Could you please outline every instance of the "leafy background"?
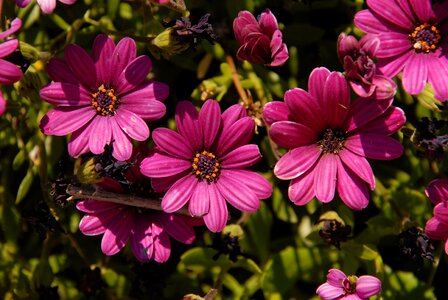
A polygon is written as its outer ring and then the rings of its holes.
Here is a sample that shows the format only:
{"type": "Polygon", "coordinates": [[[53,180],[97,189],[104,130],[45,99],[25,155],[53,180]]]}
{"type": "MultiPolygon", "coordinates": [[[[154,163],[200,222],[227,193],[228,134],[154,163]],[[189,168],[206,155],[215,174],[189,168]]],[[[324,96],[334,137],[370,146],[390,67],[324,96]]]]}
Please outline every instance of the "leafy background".
{"type": "MultiPolygon", "coordinates": [[[[424,188],[432,179],[446,176],[447,160],[428,158],[402,130],[395,136],[406,146],[402,158],[389,162],[371,162],[376,177],[377,187],[367,208],[363,211],[353,212],[336,199],[326,206],[315,200],[303,207],[294,206],[287,198],[288,182],[277,181],[272,172],[275,161],[265,128],[259,127],[255,140],[260,146],[264,159],[254,168],[270,179],[275,188],[272,198],[264,200],[258,213],[247,215],[232,210],[229,225],[222,234],[213,234],[202,228],[196,228],[197,238],[194,244],[187,246],[172,240],[172,253],[168,262],[139,264],[128,248],[113,257],[102,255],[100,248],[101,236],[89,237],[82,235],[77,228],[82,214],[70,203],[62,206],[55,202],[54,185],[59,179],[76,180],[77,161],[67,155],[67,137],[43,136],[38,127],[38,122],[51,106],[39,99],[38,90],[50,80],[45,72],[45,63],[53,56],[62,56],[65,44],[77,43],[90,52],[93,40],[98,33],[107,33],[117,41],[124,36],[137,38],[138,53],[150,55],[154,66],[151,76],[157,80],[168,83],[171,91],[166,103],[168,112],[162,120],[150,124],[152,129],[162,125],[172,127],[175,102],[191,98],[198,106],[209,97],[219,100],[223,109],[238,102],[239,97],[233,85],[230,65],[226,55],[234,57],[240,80],[255,102],[261,105],[272,100],[281,100],[285,91],[295,87],[306,88],[308,75],[314,67],[324,66],[331,70],[343,71],[336,54],[336,40],[341,31],[361,36],[360,32],[353,26],[353,14],[366,6],[362,0],[223,0],[186,0],[189,16],[194,24],[206,12],[218,38],[214,44],[203,41],[178,54],[162,55],[151,43],[152,37],[160,33],[183,14],[165,7],[149,4],[145,1],[79,0],[71,7],[60,3],[52,15],[42,15],[36,2],[23,9],[17,8],[12,0],[3,2],[3,18],[17,16],[23,20],[24,26],[18,34],[22,54],[31,63],[22,80],[14,85],[1,87],[7,101],[7,113],[0,118],[0,293],[6,299],[179,299],[188,294],[217,299],[316,299],[315,290],[324,280],[329,268],[338,267],[348,274],[369,274],[378,276],[384,285],[380,299],[447,299],[448,261],[440,242],[435,241],[434,261],[413,259],[403,254],[398,247],[397,236],[403,231],[413,226],[422,228],[432,215],[432,204],[424,194],[424,188]],[[239,11],[248,10],[257,15],[269,7],[279,21],[290,55],[289,61],[282,67],[272,68],[237,61],[234,56],[238,47],[233,35],[232,22],[239,11]],[[334,211],[352,230],[347,241],[341,242],[340,249],[328,243],[319,236],[319,218],[328,211],[334,211]],[[227,233],[236,236],[243,253],[232,261],[226,253],[219,255],[218,249],[225,250],[229,241],[227,233]]],[[[412,131],[423,117],[447,118],[447,107],[433,99],[430,89],[415,97],[409,96],[400,87],[393,103],[406,111],[408,131],[412,131]]],[[[259,111],[256,106],[251,113],[259,120],[259,111]]]]}

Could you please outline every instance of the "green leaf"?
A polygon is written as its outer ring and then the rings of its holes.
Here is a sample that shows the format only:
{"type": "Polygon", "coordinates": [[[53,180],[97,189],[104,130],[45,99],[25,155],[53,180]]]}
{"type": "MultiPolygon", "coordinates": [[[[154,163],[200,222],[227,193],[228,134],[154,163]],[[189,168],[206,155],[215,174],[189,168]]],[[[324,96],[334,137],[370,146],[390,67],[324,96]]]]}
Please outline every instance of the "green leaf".
{"type": "Polygon", "coordinates": [[[294,224],[298,222],[298,219],[294,209],[293,209],[289,200],[284,198],[283,195],[280,190],[276,187],[273,191],[272,200],[272,204],[273,210],[276,216],[281,220],[285,222],[292,223],[294,224]]]}
{"type": "Polygon", "coordinates": [[[364,244],[358,244],[354,241],[350,241],[345,243],[341,244],[341,248],[347,255],[354,256],[363,260],[372,260],[376,259],[379,255],[379,254],[372,246],[368,246],[364,244]]]}
{"type": "Polygon", "coordinates": [[[20,203],[27,194],[32,184],[34,178],[34,174],[31,168],[29,168],[25,176],[19,186],[16,198],[16,204],[20,203]]]}
{"type": "Polygon", "coordinates": [[[35,289],[39,289],[41,287],[50,287],[54,277],[53,272],[47,260],[41,260],[34,269],[32,282],[35,288],[35,289]]]}
{"type": "Polygon", "coordinates": [[[213,257],[218,253],[215,249],[207,248],[195,247],[185,252],[181,257],[180,266],[185,269],[199,273],[203,273],[217,266],[224,267],[229,265],[230,261],[226,255],[220,255],[218,259],[214,261],[213,257]]]}

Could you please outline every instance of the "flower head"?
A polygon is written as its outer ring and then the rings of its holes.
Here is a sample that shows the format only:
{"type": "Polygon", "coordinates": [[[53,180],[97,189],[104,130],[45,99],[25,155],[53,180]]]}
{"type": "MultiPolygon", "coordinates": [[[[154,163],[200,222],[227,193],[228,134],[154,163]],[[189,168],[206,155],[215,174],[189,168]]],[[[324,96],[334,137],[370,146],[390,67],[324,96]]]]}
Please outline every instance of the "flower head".
{"type": "Polygon", "coordinates": [[[370,97],[374,99],[381,100],[388,99],[394,96],[396,91],[396,85],[393,80],[383,75],[379,75],[377,71],[376,65],[374,60],[377,52],[380,47],[380,40],[374,36],[366,35],[358,42],[355,37],[340,33],[338,40],[338,56],[344,68],[346,76],[354,92],[361,97],[370,97]]]}
{"type": "Polygon", "coordinates": [[[368,9],[358,12],[355,16],[355,25],[363,31],[369,34],[374,35],[380,40],[380,46],[376,55],[379,60],[377,66],[382,74],[388,77],[393,77],[403,70],[402,81],[404,89],[411,94],[418,94],[424,89],[426,82],[430,83],[435,92],[436,99],[443,101],[448,100],[448,86],[445,81],[448,76],[448,39],[446,25],[448,21],[448,5],[446,1],[432,4],[432,0],[406,1],[367,0],[368,9]]]}
{"type": "Polygon", "coordinates": [[[433,217],[427,221],[425,229],[427,235],[432,239],[437,240],[441,240],[445,241],[445,251],[448,255],[448,179],[436,179],[431,182],[426,189],[426,194],[432,202],[436,204],[433,210],[433,217]]]}
{"type": "Polygon", "coordinates": [[[167,191],[162,200],[162,209],[166,212],[170,213],[178,210],[188,203],[188,210],[192,216],[203,216],[206,226],[213,232],[221,231],[227,222],[228,214],[226,201],[239,210],[245,212],[255,212],[259,207],[261,199],[268,198],[272,192],[272,188],[267,180],[257,173],[245,169],[257,162],[261,157],[258,146],[253,144],[248,144],[253,135],[255,127],[253,119],[247,115],[242,105],[233,105],[221,114],[218,102],[211,100],[206,100],[199,114],[192,103],[185,101],[179,102],[176,108],[175,120],[178,132],[163,128],[154,129],[153,138],[159,151],[143,160],[141,167],[141,173],[152,178],[152,186],[157,193],[167,191]]]}
{"type": "Polygon", "coordinates": [[[76,157],[89,151],[98,154],[103,153],[105,145],[109,144],[114,141],[112,155],[118,160],[128,160],[132,153],[131,138],[138,141],[145,141],[150,135],[149,129],[144,120],[157,120],[165,114],[166,108],[162,101],[168,97],[168,85],[155,81],[147,81],[146,77],[151,70],[152,62],[147,56],[136,57],[136,44],[131,38],[124,38],[116,45],[107,35],[99,35],[94,41],[91,58],[81,47],[74,45],[68,45],[65,51],[65,60],[55,58],[50,61],[47,67],[48,73],[54,81],[40,90],[41,99],[58,106],[43,117],[39,125],[44,134],[62,136],[72,133],[68,148],[70,155],[76,157]]]}
{"type": "Polygon", "coordinates": [[[292,180],[289,187],[289,197],[296,205],[304,205],[314,197],[325,203],[333,200],[336,188],[342,200],[350,208],[358,210],[365,208],[369,201],[369,187],[373,190],[375,186],[374,174],[366,158],[382,160],[390,160],[401,156],[403,148],[399,142],[388,136],[399,130],[405,124],[405,116],[401,109],[391,106],[392,99],[379,101],[373,101],[360,97],[350,104],[350,94],[348,85],[343,75],[338,72],[331,72],[324,68],[316,68],[310,75],[308,92],[297,87],[286,92],[284,102],[274,101],[264,106],[263,117],[270,128],[269,136],[278,146],[291,150],[281,157],[274,169],[274,173],[279,179],[292,180]]]}
{"type": "MultiPolygon", "coordinates": [[[[195,238],[193,226],[202,225],[202,221],[186,216],[165,213],[161,211],[157,211],[97,200],[93,199],[77,202],[77,209],[86,213],[80,222],[79,227],[82,233],[90,236],[103,234],[101,245],[102,252],[109,256],[116,254],[130,241],[131,247],[135,257],[142,262],[153,260],[160,263],[167,261],[171,253],[170,237],[184,244],[191,244],[195,238]]],[[[126,179],[134,186],[133,191],[139,190],[137,186],[149,186],[149,179],[141,174],[139,170],[139,164],[147,151],[137,148],[134,154],[137,163],[126,172],[126,179]]],[[[107,177],[100,184],[103,189],[118,193],[123,192],[122,188],[118,182],[107,177]]],[[[148,196],[147,190],[143,195],[148,196]]]]}
{"type": "Polygon", "coordinates": [[[438,204],[447,201],[448,204],[448,179],[435,179],[429,183],[425,191],[425,192],[427,196],[434,204],[438,204]]]}
{"type": "Polygon", "coordinates": [[[316,292],[322,300],[351,299],[367,300],[370,297],[379,294],[381,291],[381,281],[376,277],[368,275],[364,275],[359,277],[352,275],[353,276],[348,276],[343,272],[337,269],[330,269],[327,276],[327,282],[321,285],[317,288],[316,292]]]}
{"type": "MultiPolygon", "coordinates": [[[[56,0],[37,0],[37,2],[41,9],[44,14],[49,14],[53,13],[53,12],[56,7],[56,0]]],[[[18,6],[23,8],[29,5],[32,1],[33,0],[15,0],[15,1],[18,6]]],[[[74,4],[77,0],[59,0],[60,2],[65,4],[70,5],[74,4]]]]}
{"type": "MultiPolygon", "coordinates": [[[[17,49],[19,45],[19,41],[16,39],[10,39],[3,41],[21,28],[22,24],[21,20],[17,18],[12,21],[9,29],[2,32],[0,32],[0,51],[0,84],[12,84],[18,81],[22,78],[22,72],[19,67],[12,63],[6,60],[5,58],[13,53],[17,49]]],[[[0,115],[4,115],[3,114],[6,108],[6,103],[1,92],[0,93],[0,115]]]]}
{"type": "Polygon", "coordinates": [[[266,64],[272,66],[278,66],[284,64],[288,58],[288,50],[285,43],[282,42],[282,33],[278,28],[278,24],[276,19],[269,9],[266,9],[259,17],[257,21],[253,15],[248,11],[241,11],[235,19],[233,23],[233,28],[236,39],[241,46],[238,50],[237,55],[238,59],[242,60],[246,60],[252,63],[259,64],[266,64]]]}

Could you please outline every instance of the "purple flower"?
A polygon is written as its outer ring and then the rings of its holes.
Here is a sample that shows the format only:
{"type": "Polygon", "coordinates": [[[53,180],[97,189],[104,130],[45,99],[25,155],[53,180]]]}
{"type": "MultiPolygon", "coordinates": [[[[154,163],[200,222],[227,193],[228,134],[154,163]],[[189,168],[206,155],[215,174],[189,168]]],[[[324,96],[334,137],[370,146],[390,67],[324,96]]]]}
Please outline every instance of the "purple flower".
{"type": "MultiPolygon", "coordinates": [[[[43,13],[48,14],[52,14],[56,6],[56,0],[37,0],[37,2],[41,9],[43,13]]],[[[18,6],[23,8],[30,4],[33,0],[15,0],[18,6]]],[[[70,5],[74,4],[77,0],[59,0],[60,2],[65,4],[70,5]]]]}
{"type": "Polygon", "coordinates": [[[338,300],[342,299],[359,300],[366,300],[370,297],[379,294],[381,291],[381,282],[378,278],[369,275],[365,275],[358,277],[353,275],[349,276],[337,269],[330,269],[327,276],[327,282],[321,285],[317,288],[316,292],[322,300],[338,300]]]}
{"type": "MultiPolygon", "coordinates": [[[[4,59],[6,57],[12,53],[18,48],[19,42],[17,39],[9,39],[0,43],[0,84],[7,84],[9,85],[20,80],[22,77],[22,73],[19,67],[12,63],[4,59]]],[[[12,21],[9,29],[4,31],[0,33],[0,41],[4,40],[17,31],[21,28],[22,24],[20,19],[17,18],[12,21]]],[[[0,116],[3,115],[6,108],[6,103],[1,92],[0,93],[0,116]]]]}
{"type": "Polygon", "coordinates": [[[237,58],[241,60],[246,60],[255,64],[266,64],[272,66],[278,66],[284,64],[288,58],[288,50],[285,43],[282,43],[282,34],[278,27],[277,21],[275,17],[268,8],[259,17],[257,21],[253,15],[248,11],[241,11],[235,19],[233,23],[233,28],[236,39],[241,46],[238,50],[237,54],[237,58]]]}
{"type": "Polygon", "coordinates": [[[65,48],[65,60],[55,58],[50,61],[47,67],[47,71],[54,82],[41,89],[40,94],[42,99],[58,106],[46,114],[40,122],[40,127],[44,134],[62,136],[72,133],[68,148],[70,155],[76,157],[91,150],[96,155],[104,152],[104,146],[114,141],[113,148],[113,156],[118,160],[126,160],[130,158],[132,151],[131,138],[138,141],[145,141],[151,135],[145,120],[157,120],[165,114],[166,108],[162,101],[168,97],[168,86],[162,83],[154,81],[147,81],[146,77],[151,70],[152,62],[147,56],[136,57],[136,44],[131,38],[123,38],[116,46],[111,38],[105,35],[99,35],[94,41],[91,58],[80,46],[70,45],[65,48]]]}
{"type": "Polygon", "coordinates": [[[445,241],[445,251],[448,255],[448,179],[436,179],[429,184],[426,189],[426,194],[432,202],[436,204],[433,210],[433,217],[427,221],[425,229],[427,235],[432,239],[437,240],[441,240],[445,241]]]}
{"type": "Polygon", "coordinates": [[[167,191],[162,200],[162,209],[166,212],[170,213],[178,210],[188,203],[189,212],[193,216],[203,216],[206,226],[213,232],[221,231],[226,224],[228,217],[226,201],[239,210],[245,212],[254,212],[260,207],[260,200],[270,197],[273,188],[263,176],[245,169],[257,162],[262,157],[256,144],[247,144],[252,138],[255,127],[253,119],[247,115],[242,105],[233,105],[221,114],[218,102],[211,100],[206,100],[199,114],[192,103],[185,101],[179,102],[176,108],[175,119],[178,132],[163,128],[156,128],[153,133],[153,140],[160,150],[142,161],[141,172],[145,175],[151,177],[153,187],[156,192],[167,191]]]}
{"type": "Polygon", "coordinates": [[[392,100],[373,101],[366,98],[359,98],[350,103],[350,91],[344,76],[338,72],[331,72],[324,68],[315,68],[310,76],[308,92],[299,88],[291,89],[285,93],[284,102],[274,101],[264,106],[263,117],[270,128],[269,137],[280,146],[290,150],[275,164],[274,175],[283,180],[292,180],[289,187],[289,197],[296,205],[304,205],[315,197],[322,202],[326,203],[333,200],[336,188],[340,197],[345,204],[356,211],[365,208],[369,201],[369,186],[372,191],[375,187],[374,175],[367,158],[382,160],[390,160],[401,156],[404,148],[398,141],[389,136],[399,130],[405,124],[405,116],[401,109],[391,106],[392,100]]]}
{"type": "Polygon", "coordinates": [[[404,89],[411,94],[419,94],[424,88],[427,81],[431,84],[435,93],[435,98],[441,101],[448,100],[448,85],[446,79],[448,75],[448,40],[447,36],[448,14],[448,1],[432,4],[431,0],[407,1],[367,0],[368,9],[358,12],[355,16],[355,25],[363,31],[369,34],[373,34],[379,38],[381,46],[378,50],[376,55],[379,60],[377,66],[382,74],[388,77],[393,77],[403,70],[402,81],[404,89]]]}
{"type": "Polygon", "coordinates": [[[341,33],[338,39],[337,48],[339,58],[344,68],[346,77],[355,93],[361,97],[370,97],[374,99],[381,100],[388,99],[394,96],[396,91],[396,85],[393,80],[383,75],[379,75],[374,61],[377,52],[380,47],[380,40],[372,35],[366,35],[358,41],[355,37],[346,35],[345,33],[341,33]]]}

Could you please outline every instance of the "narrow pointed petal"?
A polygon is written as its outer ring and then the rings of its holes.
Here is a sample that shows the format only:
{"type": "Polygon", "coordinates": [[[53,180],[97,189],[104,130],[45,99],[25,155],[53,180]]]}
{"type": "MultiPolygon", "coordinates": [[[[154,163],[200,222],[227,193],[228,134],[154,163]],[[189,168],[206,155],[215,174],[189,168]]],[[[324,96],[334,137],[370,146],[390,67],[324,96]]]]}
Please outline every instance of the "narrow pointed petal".
{"type": "Polygon", "coordinates": [[[298,147],[312,144],[318,141],[318,133],[306,126],[292,121],[281,121],[273,124],[270,131],[269,130],[269,135],[273,142],[282,147],[288,149],[293,149],[298,147]]]}
{"type": "Polygon", "coordinates": [[[68,144],[68,149],[69,155],[73,157],[77,157],[89,151],[89,139],[92,132],[93,125],[91,121],[85,125],[74,132],[73,133],[68,144]]]}
{"type": "Polygon", "coordinates": [[[381,135],[377,134],[363,134],[361,135],[355,135],[351,136],[346,140],[345,147],[351,151],[361,156],[364,156],[368,158],[380,160],[391,160],[397,158],[401,156],[403,152],[403,147],[400,142],[388,136],[381,135]]]}
{"type": "Polygon", "coordinates": [[[346,150],[342,150],[339,154],[339,156],[343,163],[350,169],[358,176],[363,180],[369,184],[372,191],[375,187],[375,178],[369,162],[363,157],[355,154],[350,151],[346,150]]]}
{"type": "Polygon", "coordinates": [[[165,104],[159,101],[155,100],[149,100],[145,102],[136,102],[128,104],[122,104],[122,108],[123,108],[134,113],[144,120],[152,121],[157,120],[163,117],[166,112],[166,108],[165,104]]]}
{"type": "Polygon", "coordinates": [[[111,68],[111,79],[117,79],[129,63],[136,58],[136,45],[134,40],[130,38],[126,37],[121,39],[114,49],[113,56],[112,60],[114,63],[111,68]]]}
{"type": "Polygon", "coordinates": [[[179,180],[169,189],[165,195],[162,200],[161,206],[164,211],[168,213],[175,212],[180,209],[190,200],[194,190],[197,186],[198,180],[193,174],[189,174],[179,180]]]}
{"type": "Polygon", "coordinates": [[[123,210],[110,224],[106,230],[103,236],[101,244],[101,249],[103,253],[109,256],[113,255],[117,253],[125,246],[131,235],[131,230],[134,222],[133,217],[133,213],[129,210],[123,210]]]}
{"type": "Polygon", "coordinates": [[[222,133],[218,142],[217,152],[218,156],[224,156],[229,152],[241,146],[247,144],[251,140],[254,133],[255,127],[255,123],[251,117],[244,117],[233,124],[222,133]]]}
{"type": "Polygon", "coordinates": [[[134,232],[131,239],[131,244],[132,250],[136,258],[141,262],[146,262],[150,261],[153,257],[154,249],[154,244],[152,232],[152,222],[151,218],[141,216],[136,217],[134,232]]]}
{"type": "Polygon", "coordinates": [[[155,192],[159,193],[163,193],[169,190],[170,187],[176,182],[183,177],[191,173],[191,169],[188,168],[188,169],[179,173],[170,176],[157,178],[158,177],[152,177],[151,180],[151,185],[155,192]]]}
{"type": "Polygon", "coordinates": [[[234,104],[227,109],[223,112],[221,117],[222,119],[222,123],[224,127],[227,127],[234,123],[238,120],[242,118],[247,116],[247,112],[245,108],[240,104],[234,104]]]}
{"type": "Polygon", "coordinates": [[[337,178],[337,174],[338,164],[340,164],[339,156],[332,154],[324,154],[319,160],[315,168],[316,168],[314,179],[314,185],[316,196],[321,202],[326,203],[330,202],[334,197],[336,186],[337,178]]]}
{"type": "Polygon", "coordinates": [[[423,1],[409,1],[410,5],[412,6],[413,10],[417,15],[420,22],[423,23],[430,21],[431,19],[435,17],[432,6],[431,1],[425,0],[423,1]]]}
{"type": "Polygon", "coordinates": [[[37,0],[37,2],[39,5],[41,9],[44,14],[51,14],[54,10],[56,6],[56,0],[37,0]]]}
{"type": "Polygon", "coordinates": [[[137,105],[137,104],[141,105],[150,101],[156,100],[162,102],[168,97],[169,93],[169,86],[164,83],[156,81],[147,81],[138,86],[135,90],[126,94],[121,96],[120,100],[122,103],[122,105],[137,105]]]}
{"type": "Polygon", "coordinates": [[[379,37],[381,41],[381,46],[377,53],[377,58],[384,58],[393,57],[398,55],[402,55],[404,53],[408,51],[413,47],[409,39],[407,34],[394,32],[384,32],[379,34],[379,37]]]}
{"type": "Polygon", "coordinates": [[[253,191],[248,188],[244,183],[237,179],[230,176],[226,171],[227,170],[222,170],[219,178],[216,182],[216,186],[223,197],[234,207],[241,211],[246,212],[254,212],[259,209],[260,205],[260,201],[253,191]]]}
{"type": "Polygon", "coordinates": [[[165,262],[169,259],[171,251],[171,243],[168,235],[161,226],[153,222],[152,227],[152,232],[154,237],[153,242],[154,240],[154,260],[159,263],[161,263],[165,262]]]}
{"type": "Polygon", "coordinates": [[[255,172],[247,170],[226,170],[226,172],[229,177],[236,178],[241,182],[245,184],[250,190],[254,192],[256,196],[260,199],[264,199],[269,198],[272,194],[273,189],[270,183],[266,178],[259,174],[255,172]]]}
{"type": "Polygon", "coordinates": [[[129,138],[123,131],[120,127],[115,118],[110,118],[110,123],[112,131],[112,140],[114,140],[113,149],[113,154],[112,152],[113,157],[120,161],[124,161],[129,159],[132,154],[132,144],[129,138]]]}
{"type": "Polygon", "coordinates": [[[407,63],[409,59],[412,54],[412,51],[408,51],[403,54],[399,54],[395,56],[387,58],[381,60],[376,64],[378,72],[390,78],[394,77],[403,70],[404,67],[407,63]]]}
{"type": "Polygon", "coordinates": [[[210,149],[220,128],[221,124],[221,111],[218,102],[214,100],[207,100],[203,105],[199,114],[199,122],[203,130],[204,146],[205,149],[210,149]]]}
{"type": "Polygon", "coordinates": [[[94,63],[92,59],[83,48],[75,44],[69,44],[65,49],[64,55],[67,63],[72,72],[75,76],[84,86],[93,90],[98,88],[97,84],[97,80],[96,71],[94,63]]]}
{"type": "Polygon", "coordinates": [[[136,114],[121,107],[116,113],[114,117],[124,133],[125,133],[130,137],[135,140],[140,141],[144,141],[149,138],[150,133],[149,129],[146,123],[136,114]]]}
{"type": "Polygon", "coordinates": [[[72,72],[65,60],[58,58],[52,58],[49,62],[46,67],[48,74],[53,81],[58,82],[70,83],[76,85],[80,85],[80,82],[72,72]]]}
{"type": "Polygon", "coordinates": [[[448,179],[438,179],[431,181],[426,188],[425,192],[428,198],[435,204],[437,204],[443,201],[448,201],[448,179]]]}
{"type": "Polygon", "coordinates": [[[296,122],[305,125],[317,132],[322,131],[327,124],[322,116],[322,111],[316,98],[312,96],[307,92],[302,89],[298,88],[294,88],[287,91],[284,96],[284,102],[287,106],[290,113],[296,122]]]}
{"type": "Polygon", "coordinates": [[[52,135],[63,136],[73,132],[80,128],[85,124],[95,117],[96,113],[91,107],[71,108],[73,107],[57,107],[47,113],[41,120],[39,125],[43,133],[47,135],[52,135]]]}
{"type": "Polygon", "coordinates": [[[379,21],[377,17],[370,11],[370,10],[366,9],[360,11],[355,14],[354,21],[355,25],[362,31],[368,33],[377,34],[382,32],[386,32],[390,30],[388,25],[392,25],[387,23],[390,23],[388,22],[383,22],[379,21]]]}
{"type": "Polygon", "coordinates": [[[88,91],[84,89],[81,85],[75,85],[70,83],[60,82],[54,82],[42,88],[39,93],[40,97],[47,102],[55,105],[64,106],[87,106],[91,104],[92,98],[88,91]]]}
{"type": "Polygon", "coordinates": [[[370,9],[377,14],[386,20],[404,29],[412,29],[414,25],[412,21],[408,17],[395,2],[392,2],[388,0],[367,0],[367,4],[370,9]]]}
{"type": "Polygon", "coordinates": [[[349,169],[345,167],[343,163],[339,162],[338,167],[337,189],[340,197],[345,204],[350,208],[354,210],[359,210],[363,209],[368,206],[370,196],[368,189],[367,184],[349,169]]]}
{"type": "Polygon", "coordinates": [[[424,54],[419,54],[413,53],[415,54],[411,55],[404,69],[402,79],[402,83],[405,90],[406,91],[411,94],[414,95],[421,93],[423,90],[427,81],[428,75],[428,65],[426,57],[424,54]]]}
{"type": "Polygon", "coordinates": [[[199,114],[194,106],[191,102],[187,101],[180,101],[176,107],[175,120],[178,131],[191,145],[194,150],[202,150],[203,146],[203,136],[202,129],[199,123],[199,114]]]}
{"type": "Polygon", "coordinates": [[[356,292],[359,297],[363,299],[366,299],[372,296],[379,294],[381,291],[381,281],[377,278],[373,276],[367,275],[362,275],[364,276],[359,277],[356,283],[356,292]]]}
{"type": "Polygon", "coordinates": [[[396,107],[389,107],[389,109],[379,117],[361,127],[359,127],[350,134],[353,134],[362,132],[362,134],[368,133],[375,134],[381,134],[388,135],[392,134],[396,132],[404,126],[406,119],[404,112],[400,108],[396,107]]]}
{"type": "Polygon", "coordinates": [[[150,71],[152,67],[152,63],[149,57],[143,55],[136,58],[132,61],[129,64],[122,72],[116,80],[115,85],[119,95],[124,94],[136,88],[143,83],[146,77],[150,71]]]}
{"type": "Polygon", "coordinates": [[[89,148],[92,153],[96,154],[100,154],[104,152],[104,146],[110,144],[112,135],[111,127],[109,117],[96,117],[92,122],[92,132],[97,134],[90,135],[89,142],[89,148]]]}
{"type": "Polygon", "coordinates": [[[187,224],[182,217],[174,214],[166,214],[162,213],[162,214],[158,213],[155,217],[159,221],[166,232],[172,237],[178,241],[184,244],[190,244],[194,241],[195,237],[195,232],[191,225],[187,224]]]}
{"type": "Polygon", "coordinates": [[[17,49],[19,45],[19,41],[16,39],[11,39],[0,43],[0,58],[5,58],[3,57],[7,56],[12,53],[17,49]]]}
{"type": "Polygon", "coordinates": [[[347,277],[345,273],[338,269],[330,269],[328,272],[327,276],[327,280],[330,285],[337,287],[342,287],[343,282],[347,277]]]}
{"type": "Polygon", "coordinates": [[[432,87],[435,93],[435,98],[440,101],[444,101],[448,100],[448,81],[444,79],[448,77],[448,67],[447,63],[435,57],[431,57],[433,58],[427,60],[428,64],[428,80],[432,87]]]}
{"type": "Polygon", "coordinates": [[[350,115],[345,126],[343,127],[347,128],[348,133],[349,132],[356,130],[356,129],[368,124],[373,120],[382,115],[391,105],[393,99],[377,101],[372,101],[371,99],[357,98],[351,105],[350,115]]]}
{"type": "Polygon", "coordinates": [[[113,53],[115,49],[115,44],[111,38],[104,34],[99,34],[95,39],[92,48],[92,54],[97,76],[98,81],[97,83],[99,87],[102,83],[108,86],[112,83],[111,73],[111,69],[113,64],[113,53]]]}
{"type": "Polygon", "coordinates": [[[264,105],[263,111],[262,115],[265,122],[268,126],[272,125],[274,122],[291,120],[290,117],[290,113],[288,108],[285,102],[279,101],[272,101],[264,105]]]}
{"type": "Polygon", "coordinates": [[[143,160],[140,165],[140,171],[146,176],[155,178],[172,176],[179,173],[191,168],[191,162],[187,160],[173,157],[165,154],[159,153],[153,153],[148,157],[143,160]]]}
{"type": "Polygon", "coordinates": [[[295,204],[301,206],[306,204],[312,200],[315,196],[314,181],[315,173],[315,169],[310,169],[309,171],[302,175],[296,178],[292,179],[288,189],[288,196],[291,201],[295,204]]]}
{"type": "Polygon", "coordinates": [[[20,69],[14,64],[2,59],[0,59],[0,84],[11,84],[18,81],[22,78],[22,73],[20,69]]]}
{"type": "Polygon", "coordinates": [[[311,168],[320,157],[321,151],[316,145],[310,145],[296,148],[283,155],[280,159],[276,164],[274,169],[274,173],[279,179],[286,180],[292,179],[302,175],[311,168]]]}
{"type": "Polygon", "coordinates": [[[340,72],[334,72],[330,74],[325,83],[323,94],[323,98],[318,99],[321,105],[321,107],[324,116],[327,120],[330,126],[334,128],[338,128],[345,121],[350,105],[350,90],[347,82],[345,78],[340,72]]]}
{"type": "Polygon", "coordinates": [[[188,208],[190,215],[199,217],[204,215],[209,212],[210,202],[210,196],[208,188],[210,184],[206,182],[201,180],[197,185],[192,195],[188,208]]]}
{"type": "Polygon", "coordinates": [[[252,144],[248,144],[237,148],[232,151],[228,153],[223,157],[221,159],[222,163],[221,165],[223,169],[241,169],[246,168],[258,162],[261,158],[261,154],[259,150],[258,145],[252,144]]]}
{"type": "Polygon", "coordinates": [[[193,159],[194,151],[191,146],[188,142],[183,136],[176,132],[172,130],[165,128],[156,128],[153,133],[152,137],[157,146],[163,151],[174,157],[181,158],[188,160],[193,159]]]}
{"type": "Polygon", "coordinates": [[[321,68],[314,68],[309,77],[308,86],[308,93],[316,99],[323,99],[323,93],[324,89],[323,88],[327,79],[330,74],[329,70],[323,67],[319,67],[321,68]]]}
{"type": "Polygon", "coordinates": [[[228,216],[228,212],[226,202],[225,200],[215,185],[216,184],[211,184],[207,187],[209,187],[210,202],[210,206],[209,213],[204,216],[204,221],[207,228],[212,232],[219,232],[223,230],[227,222],[228,216]]]}
{"type": "Polygon", "coordinates": [[[345,293],[343,287],[336,287],[331,285],[327,283],[324,283],[317,288],[316,292],[322,300],[331,300],[338,299],[344,295],[345,293]]]}

